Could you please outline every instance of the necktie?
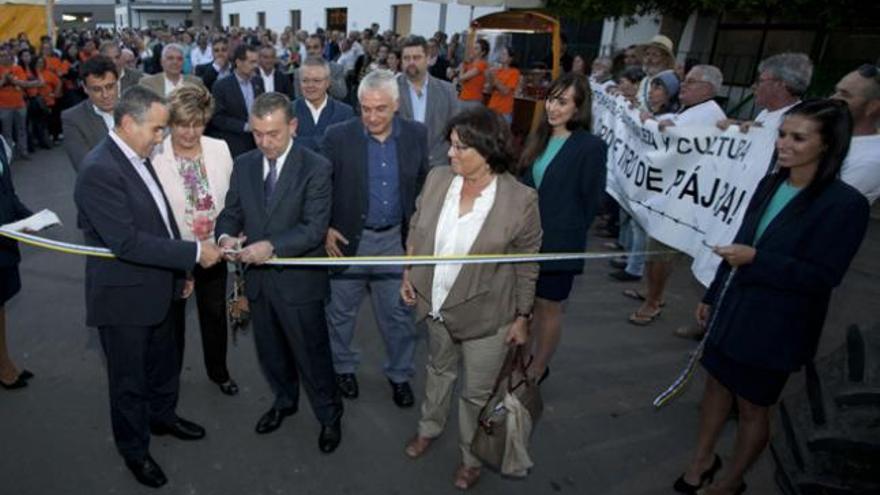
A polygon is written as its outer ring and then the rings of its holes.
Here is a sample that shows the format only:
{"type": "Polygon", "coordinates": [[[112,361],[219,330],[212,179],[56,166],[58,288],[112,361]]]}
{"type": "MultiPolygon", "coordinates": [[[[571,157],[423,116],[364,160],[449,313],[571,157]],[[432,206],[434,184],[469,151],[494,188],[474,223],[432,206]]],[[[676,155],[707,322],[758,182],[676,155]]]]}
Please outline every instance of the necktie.
{"type": "Polygon", "coordinates": [[[274,191],[277,179],[276,159],[267,159],[269,166],[269,171],[265,179],[264,184],[264,197],[266,206],[268,207],[272,194],[274,191]]]}

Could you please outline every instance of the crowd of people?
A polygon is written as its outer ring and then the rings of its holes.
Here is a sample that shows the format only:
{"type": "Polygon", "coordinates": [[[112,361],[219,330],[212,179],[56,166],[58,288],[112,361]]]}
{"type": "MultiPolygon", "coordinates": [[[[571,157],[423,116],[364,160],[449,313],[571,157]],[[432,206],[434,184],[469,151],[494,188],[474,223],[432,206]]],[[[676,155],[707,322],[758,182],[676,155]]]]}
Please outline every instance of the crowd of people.
{"type": "MultiPolygon", "coordinates": [[[[767,445],[768,409],[777,401],[787,378],[815,354],[831,291],[840,282],[866,231],[869,205],[880,193],[880,77],[877,66],[865,65],[844,76],[828,99],[806,99],[814,67],[806,54],[771,55],[759,65],[753,90],[761,113],[749,121],[729,120],[716,100],[725,86],[721,69],[708,64],[677,64],[672,40],[661,35],[610,58],[565,54],[562,74],[548,85],[541,122],[518,149],[512,134],[513,102],[521,80],[513,47],[479,39],[467,50],[460,35],[402,36],[373,27],[362,32],[273,32],[261,29],[65,32],[35,48],[24,38],[0,46],[0,122],[5,143],[0,148],[1,224],[29,216],[30,211],[13,191],[11,163],[24,164],[34,149],[61,142],[77,174],[74,197],[86,243],[111,249],[116,259],[89,257],[85,276],[87,326],[97,327],[107,363],[112,430],[117,449],[138,481],[157,488],[168,480],[149,452],[150,433],[199,440],[206,430],[176,413],[183,354],[186,299],[195,297],[207,376],[226,395],[240,391],[227,365],[227,262],[241,264],[258,359],[275,400],[255,424],[257,434],[271,433],[297,411],[301,385],[320,424],[318,449],[331,454],[342,440],[343,399],[357,399],[360,356],[353,343],[361,303],[368,293],[387,354],[383,369],[395,405],[412,408],[417,324],[428,322],[427,378],[416,432],[403,448],[409,458],[420,458],[444,430],[457,380],[461,460],[452,483],[466,490],[480,479],[482,462],[470,450],[479,417],[511,344],[525,346],[532,358],[528,373],[540,384],[561,341],[563,308],[584,261],[417,266],[280,266],[272,258],[583,252],[596,216],[623,252],[611,276],[625,283],[645,279],[646,291],[627,289],[622,293],[641,302],[628,321],[647,326],[661,315],[668,278],[680,253],[656,240],[605,193],[607,145],[590,131],[593,90],[620,95],[663,131],[672,126],[738,126],[741,133],[764,127],[778,133],[774,157],[755,193],[733,244],[715,248],[722,261],[715,279],[697,308],[695,322],[675,333],[692,339],[710,333],[702,361],[708,374],[696,453],[674,488],[681,493],[743,493],[745,472],[767,445]],[[714,445],[734,400],[739,408],[738,439],[731,469],[715,480],[722,464],[714,445]]],[[[16,242],[0,237],[0,276],[4,303],[19,291],[16,242]]],[[[5,314],[0,305],[0,383],[8,389],[25,387],[34,374],[15,366],[5,346],[5,314]]]]}

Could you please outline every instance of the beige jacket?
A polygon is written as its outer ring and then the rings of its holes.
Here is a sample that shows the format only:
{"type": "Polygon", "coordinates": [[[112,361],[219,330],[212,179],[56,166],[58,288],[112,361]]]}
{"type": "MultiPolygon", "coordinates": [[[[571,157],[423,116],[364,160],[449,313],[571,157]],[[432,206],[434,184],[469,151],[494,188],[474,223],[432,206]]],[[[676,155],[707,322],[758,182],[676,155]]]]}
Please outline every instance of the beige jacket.
{"type": "MultiPolygon", "coordinates": [[[[537,263],[464,264],[439,313],[454,339],[466,340],[484,337],[492,334],[515,319],[517,313],[531,313],[539,269],[537,263]]],[[[474,242],[469,254],[492,254],[537,253],[541,247],[542,232],[536,191],[522,184],[511,175],[506,173],[498,176],[495,202],[474,242]]],[[[446,194],[454,176],[448,165],[431,169],[417,202],[417,209],[411,220],[407,246],[414,255],[433,255],[436,229],[446,194]]],[[[417,317],[419,321],[427,317],[430,310],[434,266],[412,266],[409,277],[417,295],[417,317]]]]}
{"type": "MultiPolygon", "coordinates": [[[[165,138],[161,146],[156,148],[155,155],[150,159],[170,205],[179,230],[183,239],[194,240],[194,236],[185,222],[185,213],[186,205],[184,180],[179,174],[171,143],[171,136],[165,138]]],[[[228,191],[233,164],[233,159],[225,141],[205,136],[201,136],[202,153],[211,192],[214,202],[214,220],[224,207],[227,190],[228,191]]]]}
{"type": "MultiPolygon", "coordinates": [[[[169,96],[165,94],[165,78],[164,71],[156,74],[143,76],[139,81],[138,84],[149,89],[163,98],[169,96]]],[[[184,81],[186,83],[190,83],[199,85],[203,85],[201,78],[191,75],[183,75],[184,81]]]]}

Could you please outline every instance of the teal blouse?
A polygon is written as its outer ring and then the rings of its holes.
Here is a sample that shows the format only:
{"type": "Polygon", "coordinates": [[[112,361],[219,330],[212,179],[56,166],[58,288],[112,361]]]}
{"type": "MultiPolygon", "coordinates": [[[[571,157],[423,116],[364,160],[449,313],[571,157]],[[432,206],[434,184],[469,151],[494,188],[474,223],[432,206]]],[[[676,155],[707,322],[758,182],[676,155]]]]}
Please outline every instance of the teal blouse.
{"type": "Polygon", "coordinates": [[[540,188],[541,182],[548,166],[553,160],[568,138],[568,136],[562,137],[551,137],[546,148],[535,162],[532,168],[532,171],[535,187],[540,188]]]}
{"type": "Polygon", "coordinates": [[[757,244],[766,229],[772,221],[802,189],[790,185],[788,181],[784,181],[778,188],[764,211],[757,227],[753,244],[757,244]]]}

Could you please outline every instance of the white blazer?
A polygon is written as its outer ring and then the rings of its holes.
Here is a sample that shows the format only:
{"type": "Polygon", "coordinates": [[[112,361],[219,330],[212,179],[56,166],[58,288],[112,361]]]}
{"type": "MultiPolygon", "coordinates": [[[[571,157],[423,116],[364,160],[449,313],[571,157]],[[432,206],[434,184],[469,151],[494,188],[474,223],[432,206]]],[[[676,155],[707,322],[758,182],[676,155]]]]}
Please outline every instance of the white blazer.
{"type": "MultiPolygon", "coordinates": [[[[155,151],[151,160],[156,173],[170,205],[179,230],[183,239],[194,240],[193,234],[186,225],[184,216],[186,207],[185,192],[183,179],[179,173],[171,142],[169,135],[155,151]]],[[[215,220],[224,207],[233,165],[233,161],[227,142],[202,135],[200,139],[204,163],[211,192],[215,205],[215,220]]]]}

